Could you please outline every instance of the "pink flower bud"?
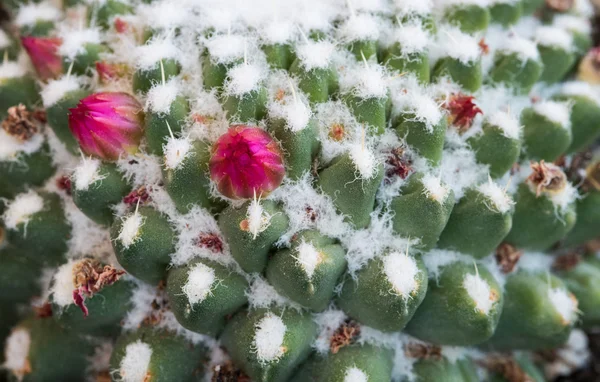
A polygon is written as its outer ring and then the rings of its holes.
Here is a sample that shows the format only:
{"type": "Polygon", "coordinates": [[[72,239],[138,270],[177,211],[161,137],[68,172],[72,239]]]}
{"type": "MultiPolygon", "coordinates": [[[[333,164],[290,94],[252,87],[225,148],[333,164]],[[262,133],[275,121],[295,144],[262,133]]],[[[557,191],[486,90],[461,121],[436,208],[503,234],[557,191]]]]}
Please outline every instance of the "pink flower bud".
{"type": "Polygon", "coordinates": [[[100,62],[96,62],[96,69],[99,76],[100,81],[105,84],[117,79],[124,77],[127,73],[127,68],[125,64],[114,63],[110,63],[102,61],[98,61],[100,62]]]}
{"type": "Polygon", "coordinates": [[[69,128],[79,143],[82,150],[85,154],[94,156],[103,159],[116,160],[123,152],[133,153],[137,151],[143,132],[143,121],[144,117],[141,104],[131,95],[121,92],[103,92],[90,95],[80,101],[77,107],[69,109],[69,128]]]}
{"type": "Polygon", "coordinates": [[[26,36],[21,38],[21,42],[29,57],[40,79],[45,80],[56,78],[61,75],[63,70],[61,57],[58,55],[58,50],[63,41],[59,38],[26,36]]]}
{"type": "Polygon", "coordinates": [[[247,199],[256,196],[265,196],[280,185],[285,174],[282,154],[277,142],[265,131],[259,128],[242,125],[234,125],[214,143],[210,163],[211,178],[217,183],[217,188],[224,196],[234,199],[247,199]]]}

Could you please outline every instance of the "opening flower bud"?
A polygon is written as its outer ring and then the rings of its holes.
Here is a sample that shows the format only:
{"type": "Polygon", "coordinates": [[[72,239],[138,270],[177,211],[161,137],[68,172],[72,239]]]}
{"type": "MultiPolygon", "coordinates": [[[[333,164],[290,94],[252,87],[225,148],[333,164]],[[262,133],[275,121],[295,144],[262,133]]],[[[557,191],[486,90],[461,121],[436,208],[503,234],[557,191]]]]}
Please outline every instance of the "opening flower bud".
{"type": "Polygon", "coordinates": [[[59,77],[62,73],[63,68],[61,58],[58,53],[58,50],[63,41],[59,38],[26,36],[21,38],[21,42],[29,57],[39,77],[44,81],[50,79],[59,77]]]}

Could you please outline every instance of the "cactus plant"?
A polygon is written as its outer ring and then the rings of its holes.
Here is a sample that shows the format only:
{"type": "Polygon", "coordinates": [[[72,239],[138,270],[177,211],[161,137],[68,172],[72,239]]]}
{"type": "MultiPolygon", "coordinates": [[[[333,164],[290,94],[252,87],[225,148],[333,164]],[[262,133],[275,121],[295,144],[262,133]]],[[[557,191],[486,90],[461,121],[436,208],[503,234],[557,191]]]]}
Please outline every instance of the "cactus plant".
{"type": "Polygon", "coordinates": [[[251,381],[264,382],[545,381],[580,367],[588,360],[583,332],[600,326],[600,50],[593,48],[591,0],[418,0],[342,1],[334,0],[186,1],[166,0],[5,0],[0,6],[0,273],[0,381],[251,381]]]}

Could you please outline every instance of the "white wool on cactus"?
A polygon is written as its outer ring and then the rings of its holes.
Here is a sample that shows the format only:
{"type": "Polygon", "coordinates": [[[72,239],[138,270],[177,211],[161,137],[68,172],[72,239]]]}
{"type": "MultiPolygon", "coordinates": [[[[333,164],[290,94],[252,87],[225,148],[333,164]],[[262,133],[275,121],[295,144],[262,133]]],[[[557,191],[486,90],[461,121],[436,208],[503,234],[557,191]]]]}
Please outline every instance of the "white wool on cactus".
{"type": "Polygon", "coordinates": [[[214,269],[202,263],[196,263],[190,270],[188,274],[188,278],[182,289],[191,305],[203,302],[211,293],[211,290],[215,282],[217,282],[214,269]]]}
{"type": "Polygon", "coordinates": [[[23,224],[26,232],[27,224],[29,222],[33,215],[43,210],[44,206],[44,199],[39,194],[32,190],[28,191],[28,192],[17,195],[8,205],[2,217],[3,220],[7,228],[15,230],[18,229],[18,225],[23,224]]]}
{"type": "Polygon", "coordinates": [[[126,346],[124,355],[119,366],[119,372],[122,382],[145,382],[148,378],[149,368],[153,351],[149,344],[145,343],[138,339],[136,342],[131,343],[126,346]]]}
{"type": "Polygon", "coordinates": [[[269,312],[257,323],[254,336],[253,347],[256,352],[259,362],[266,363],[276,362],[286,352],[286,348],[283,346],[284,342],[284,338],[287,328],[281,317],[269,312]]]}

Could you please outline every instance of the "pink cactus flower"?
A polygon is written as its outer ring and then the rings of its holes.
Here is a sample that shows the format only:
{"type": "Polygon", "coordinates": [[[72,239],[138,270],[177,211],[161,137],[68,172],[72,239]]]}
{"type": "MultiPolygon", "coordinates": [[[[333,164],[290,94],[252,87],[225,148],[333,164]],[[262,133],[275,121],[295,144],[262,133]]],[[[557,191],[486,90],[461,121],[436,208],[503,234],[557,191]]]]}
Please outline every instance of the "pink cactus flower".
{"type": "Polygon", "coordinates": [[[242,125],[234,125],[214,143],[210,163],[210,171],[211,177],[217,184],[217,188],[224,196],[234,199],[247,199],[257,196],[265,196],[280,185],[285,174],[285,170],[282,153],[276,141],[265,131],[259,128],[242,125]]]}
{"type": "Polygon", "coordinates": [[[45,80],[56,78],[63,73],[62,60],[58,53],[58,50],[62,43],[61,38],[27,36],[21,38],[21,42],[29,57],[40,79],[45,80]]]}
{"type": "Polygon", "coordinates": [[[81,100],[75,108],[69,109],[69,128],[79,143],[82,150],[85,154],[108,160],[117,160],[122,153],[136,153],[143,133],[143,123],[144,117],[141,104],[131,95],[121,92],[102,92],[93,94],[81,100]]]}

